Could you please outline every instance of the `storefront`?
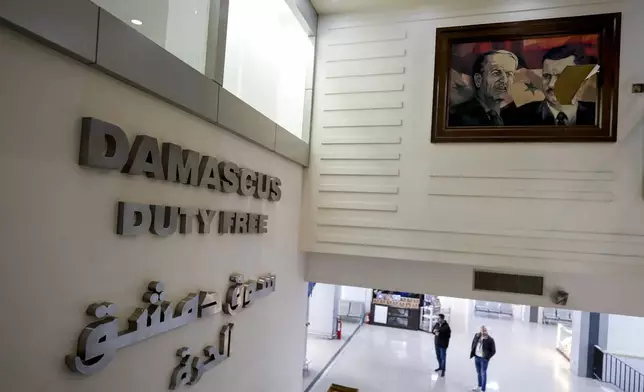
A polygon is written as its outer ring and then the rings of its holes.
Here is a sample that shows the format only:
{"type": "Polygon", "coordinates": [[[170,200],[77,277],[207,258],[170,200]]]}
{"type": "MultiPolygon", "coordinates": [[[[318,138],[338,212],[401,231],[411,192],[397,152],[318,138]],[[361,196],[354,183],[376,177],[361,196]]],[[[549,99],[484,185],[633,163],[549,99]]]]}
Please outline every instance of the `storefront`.
{"type": "Polygon", "coordinates": [[[420,323],[420,306],[422,295],[420,294],[390,291],[374,289],[371,308],[371,324],[414,330],[418,330],[420,323]]]}

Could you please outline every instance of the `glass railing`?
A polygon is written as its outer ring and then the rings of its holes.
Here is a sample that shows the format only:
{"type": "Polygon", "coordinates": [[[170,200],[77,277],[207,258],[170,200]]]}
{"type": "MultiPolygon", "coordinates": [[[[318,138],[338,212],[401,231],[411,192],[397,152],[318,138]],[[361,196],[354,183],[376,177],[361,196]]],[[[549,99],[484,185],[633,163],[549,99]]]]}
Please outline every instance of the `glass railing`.
{"type": "Polygon", "coordinates": [[[214,67],[214,56],[216,52],[219,0],[91,0],[96,4],[132,27],[201,73],[208,75],[208,67],[214,67]]]}
{"type": "Polygon", "coordinates": [[[307,72],[312,72],[314,57],[314,41],[306,32],[284,0],[231,0],[229,7],[227,38],[223,87],[296,136],[303,138],[303,126],[307,72]]]}
{"type": "Polygon", "coordinates": [[[209,78],[223,82],[224,88],[291,133],[308,142],[308,132],[303,132],[305,119],[310,118],[310,106],[305,103],[307,77],[311,81],[314,59],[314,39],[308,35],[285,0],[229,0],[225,49],[218,50],[218,35],[223,33],[219,27],[221,6],[220,0],[91,0],[96,4],[137,30],[151,40],[209,78]],[[217,63],[217,54],[223,56],[225,52],[225,64],[217,63]],[[223,67],[223,81],[220,76],[223,67]]]}

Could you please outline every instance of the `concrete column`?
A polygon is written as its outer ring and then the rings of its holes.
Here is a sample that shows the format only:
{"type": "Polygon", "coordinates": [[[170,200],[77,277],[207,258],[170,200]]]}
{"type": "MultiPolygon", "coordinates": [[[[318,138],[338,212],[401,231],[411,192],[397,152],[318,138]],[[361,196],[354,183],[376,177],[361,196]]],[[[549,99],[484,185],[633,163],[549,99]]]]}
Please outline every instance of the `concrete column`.
{"type": "Polygon", "coordinates": [[[599,320],[599,330],[598,339],[596,344],[602,348],[602,349],[607,350],[608,346],[609,326],[610,314],[601,313],[599,320]]]}
{"type": "Polygon", "coordinates": [[[539,313],[539,307],[534,306],[530,306],[529,309],[529,322],[534,323],[538,323],[539,313]]]}
{"type": "Polygon", "coordinates": [[[310,303],[310,298],[308,295],[308,283],[307,286],[307,297],[306,318],[306,325],[304,337],[305,344],[304,345],[304,358],[303,369],[304,369],[306,365],[306,361],[308,360],[307,352],[308,354],[308,335],[309,325],[310,303]]]}
{"type": "Polygon", "coordinates": [[[608,327],[608,315],[606,314],[575,311],[572,314],[572,326],[573,332],[571,362],[571,371],[574,375],[592,378],[593,374],[592,368],[593,352],[595,345],[605,347],[607,339],[608,327]]]}
{"type": "Polygon", "coordinates": [[[334,337],[336,332],[336,318],[338,314],[339,286],[321,283],[317,283],[309,300],[309,312],[308,319],[310,323],[308,331],[311,334],[323,336],[330,339],[334,337]]]}

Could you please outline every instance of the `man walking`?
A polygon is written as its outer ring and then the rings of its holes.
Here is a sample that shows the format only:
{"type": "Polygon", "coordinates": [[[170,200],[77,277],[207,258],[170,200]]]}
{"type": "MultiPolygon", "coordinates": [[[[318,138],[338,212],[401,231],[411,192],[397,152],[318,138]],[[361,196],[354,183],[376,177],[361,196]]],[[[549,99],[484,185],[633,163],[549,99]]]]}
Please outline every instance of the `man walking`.
{"type": "Polygon", "coordinates": [[[471,348],[470,358],[474,358],[478,379],[478,386],[472,389],[472,391],[479,392],[486,392],[487,374],[487,370],[490,359],[495,355],[496,349],[494,340],[488,333],[486,326],[481,326],[479,333],[475,334],[471,348]]]}
{"type": "Polygon", "coordinates": [[[438,368],[434,370],[440,373],[441,377],[445,377],[446,361],[446,354],[451,336],[451,329],[449,325],[445,320],[444,314],[438,314],[438,322],[432,327],[432,332],[435,336],[435,350],[438,363],[438,368]]]}

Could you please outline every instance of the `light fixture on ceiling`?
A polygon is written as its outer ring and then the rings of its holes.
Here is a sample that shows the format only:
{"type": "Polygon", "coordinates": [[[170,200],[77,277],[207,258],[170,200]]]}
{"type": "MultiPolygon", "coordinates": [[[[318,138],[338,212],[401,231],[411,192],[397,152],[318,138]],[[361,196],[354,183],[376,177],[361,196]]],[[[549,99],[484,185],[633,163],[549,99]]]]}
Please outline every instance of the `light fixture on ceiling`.
{"type": "Polygon", "coordinates": [[[140,26],[144,23],[140,20],[136,19],[132,19],[131,22],[133,24],[139,26],[140,26]]]}

